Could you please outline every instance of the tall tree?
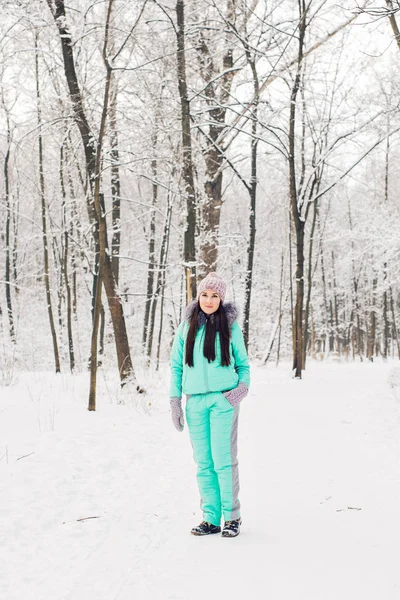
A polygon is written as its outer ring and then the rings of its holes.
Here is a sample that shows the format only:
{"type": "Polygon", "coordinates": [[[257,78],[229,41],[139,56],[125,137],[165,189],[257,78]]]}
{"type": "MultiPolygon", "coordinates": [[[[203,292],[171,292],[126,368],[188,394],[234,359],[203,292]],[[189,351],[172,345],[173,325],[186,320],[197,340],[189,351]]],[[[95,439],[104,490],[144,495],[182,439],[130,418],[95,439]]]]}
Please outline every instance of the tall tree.
{"type": "Polygon", "coordinates": [[[112,208],[112,230],[111,253],[112,269],[116,285],[119,283],[119,260],[121,240],[121,187],[119,157],[118,128],[117,112],[118,86],[115,76],[112,79],[112,89],[110,103],[109,133],[111,148],[110,152],[111,168],[111,186],[112,208]]]}
{"type": "Polygon", "coordinates": [[[177,27],[176,31],[177,41],[177,55],[178,83],[181,113],[182,157],[182,173],[187,212],[184,233],[184,248],[183,253],[185,277],[186,297],[187,304],[196,296],[196,252],[195,243],[196,221],[196,196],[194,180],[194,171],[192,149],[191,119],[186,70],[185,31],[185,0],[177,0],[176,7],[177,27]]]}
{"type": "Polygon", "coordinates": [[[9,111],[5,103],[4,94],[2,94],[2,104],[6,114],[7,132],[7,146],[4,158],[4,163],[3,167],[5,187],[5,204],[6,212],[5,235],[5,285],[6,301],[9,326],[9,332],[11,341],[15,343],[16,340],[12,302],[12,294],[11,290],[12,284],[12,271],[11,248],[12,215],[11,208],[10,176],[9,167],[12,139],[12,135],[9,111]]]}
{"type": "Polygon", "coordinates": [[[42,127],[42,119],[41,96],[40,84],[39,61],[38,34],[36,31],[35,36],[35,64],[36,86],[37,114],[37,121],[39,130],[38,137],[38,150],[39,172],[41,207],[42,229],[44,264],[43,276],[44,276],[47,309],[48,313],[53,346],[55,366],[56,373],[60,373],[60,361],[57,337],[53,313],[51,292],[49,254],[48,245],[46,194],[45,189],[44,166],[42,127]]]}
{"type": "Polygon", "coordinates": [[[302,211],[303,207],[299,202],[298,186],[296,176],[296,148],[295,143],[297,100],[297,96],[300,89],[304,50],[305,36],[307,25],[307,9],[305,0],[298,0],[299,19],[298,24],[298,56],[296,72],[290,99],[289,138],[289,178],[290,202],[295,233],[296,255],[296,268],[295,272],[296,288],[296,297],[294,323],[293,369],[296,378],[301,378],[303,363],[303,312],[304,290],[304,245],[305,221],[302,211]]]}
{"type": "Polygon", "coordinates": [[[219,143],[219,139],[227,126],[226,120],[229,113],[228,107],[234,75],[237,70],[233,68],[234,36],[231,29],[235,27],[236,7],[236,0],[226,0],[226,7],[221,7],[219,3],[213,2],[213,8],[200,18],[198,32],[197,54],[199,59],[200,69],[203,85],[200,95],[206,102],[206,110],[200,110],[200,116],[206,115],[208,126],[198,126],[204,139],[205,179],[205,194],[200,206],[201,210],[201,217],[200,226],[201,232],[199,257],[200,273],[203,277],[207,272],[216,270],[218,259],[218,242],[222,201],[223,168],[225,163],[224,148],[219,143]],[[225,23],[229,24],[222,36],[216,37],[214,29],[215,16],[222,11],[221,27],[225,23]],[[221,64],[218,64],[219,51],[222,55],[221,64]]]}
{"type": "Polygon", "coordinates": [[[67,197],[65,183],[64,165],[65,161],[64,154],[64,149],[61,145],[60,152],[60,182],[62,198],[62,223],[64,239],[62,263],[61,268],[66,289],[67,307],[67,324],[68,346],[71,373],[75,371],[75,357],[72,326],[72,293],[69,275],[69,263],[70,233],[67,218],[67,210],[66,203],[67,197]]]}

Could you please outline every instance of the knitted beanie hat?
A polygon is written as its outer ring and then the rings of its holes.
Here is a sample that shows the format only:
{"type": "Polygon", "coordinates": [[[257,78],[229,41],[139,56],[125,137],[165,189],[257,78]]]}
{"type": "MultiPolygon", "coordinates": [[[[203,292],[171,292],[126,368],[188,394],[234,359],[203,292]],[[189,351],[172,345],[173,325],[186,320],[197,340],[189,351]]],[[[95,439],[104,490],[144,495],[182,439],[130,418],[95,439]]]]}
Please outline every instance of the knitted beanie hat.
{"type": "Polygon", "coordinates": [[[224,301],[226,290],[226,282],[215,272],[211,272],[201,281],[198,287],[197,300],[202,292],[208,289],[218,293],[222,302],[224,301]]]}

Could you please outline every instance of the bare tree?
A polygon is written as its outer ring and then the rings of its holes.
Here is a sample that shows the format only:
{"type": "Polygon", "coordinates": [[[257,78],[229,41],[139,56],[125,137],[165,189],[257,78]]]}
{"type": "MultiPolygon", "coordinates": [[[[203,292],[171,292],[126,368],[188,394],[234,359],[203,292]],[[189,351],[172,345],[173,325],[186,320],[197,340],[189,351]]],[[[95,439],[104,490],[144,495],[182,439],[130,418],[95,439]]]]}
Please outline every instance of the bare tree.
{"type": "Polygon", "coordinates": [[[227,126],[226,120],[229,113],[228,107],[234,74],[238,71],[233,65],[234,37],[231,29],[235,27],[236,5],[236,0],[227,0],[225,10],[213,1],[213,8],[221,20],[221,25],[228,24],[226,31],[223,35],[216,37],[214,32],[213,15],[208,23],[208,17],[201,16],[198,26],[198,32],[197,53],[203,86],[199,94],[204,100],[206,104],[205,110],[200,110],[200,116],[207,115],[208,127],[198,126],[198,130],[202,133],[205,147],[203,151],[205,163],[205,196],[200,205],[201,212],[199,264],[201,277],[217,268],[218,256],[218,242],[222,201],[222,191],[224,156],[224,149],[217,141],[227,126]],[[221,41],[222,47],[221,51],[222,57],[221,64],[218,64],[218,54],[221,41]]]}
{"type": "Polygon", "coordinates": [[[185,0],[177,0],[176,7],[177,27],[176,31],[177,43],[178,84],[181,110],[182,146],[182,172],[186,201],[186,207],[187,213],[184,234],[184,265],[187,303],[196,297],[196,254],[195,243],[196,221],[196,194],[194,180],[194,170],[192,152],[191,118],[187,84],[185,42],[185,0]]]}
{"type": "Polygon", "coordinates": [[[296,269],[295,273],[296,287],[296,298],[294,320],[293,368],[296,378],[300,378],[303,365],[303,311],[304,289],[304,247],[305,219],[302,214],[303,206],[299,201],[298,186],[296,178],[296,156],[295,141],[297,96],[300,89],[303,64],[305,37],[307,26],[307,9],[305,0],[298,0],[299,13],[298,32],[298,56],[296,73],[291,93],[290,102],[289,141],[289,155],[288,162],[289,166],[290,200],[295,234],[296,252],[296,269]]]}
{"type": "Polygon", "coordinates": [[[53,346],[56,374],[61,371],[57,337],[53,313],[51,293],[48,243],[46,207],[46,200],[44,170],[43,141],[41,130],[42,123],[41,108],[40,76],[39,71],[38,40],[38,34],[36,31],[35,36],[35,64],[36,86],[37,112],[37,120],[39,129],[38,138],[39,179],[40,183],[41,210],[43,242],[44,264],[44,269],[43,273],[45,285],[46,297],[46,302],[48,313],[53,346]]]}
{"type": "Polygon", "coordinates": [[[110,154],[111,166],[111,186],[112,208],[112,230],[111,255],[112,269],[116,285],[119,283],[119,260],[121,240],[121,187],[119,161],[118,129],[117,114],[118,84],[115,77],[112,77],[112,87],[110,103],[109,122],[109,134],[111,146],[110,154]]]}
{"type": "Polygon", "coordinates": [[[12,220],[10,182],[9,165],[12,141],[12,135],[9,111],[4,98],[4,94],[2,94],[2,102],[6,117],[7,129],[7,146],[4,158],[4,163],[3,167],[5,187],[5,203],[6,213],[5,236],[5,285],[6,301],[8,317],[10,338],[12,342],[16,343],[16,337],[14,323],[14,317],[12,303],[12,292],[11,294],[12,279],[11,242],[12,220]]]}
{"type": "Polygon", "coordinates": [[[152,204],[150,209],[149,230],[149,243],[148,266],[146,299],[145,312],[143,328],[142,344],[144,348],[147,348],[147,360],[150,361],[151,353],[151,347],[152,341],[148,344],[148,338],[150,318],[151,307],[153,299],[156,264],[155,257],[156,219],[156,210],[158,195],[157,170],[157,140],[158,136],[157,127],[157,118],[152,137],[152,145],[153,157],[151,163],[152,187],[152,204]]]}
{"type": "Polygon", "coordinates": [[[64,242],[62,262],[62,271],[65,284],[67,300],[67,323],[68,347],[71,373],[75,371],[75,358],[72,325],[72,294],[69,273],[69,257],[70,239],[68,223],[67,224],[66,194],[64,168],[64,150],[62,145],[60,151],[60,182],[62,198],[62,221],[64,236],[64,242]]]}

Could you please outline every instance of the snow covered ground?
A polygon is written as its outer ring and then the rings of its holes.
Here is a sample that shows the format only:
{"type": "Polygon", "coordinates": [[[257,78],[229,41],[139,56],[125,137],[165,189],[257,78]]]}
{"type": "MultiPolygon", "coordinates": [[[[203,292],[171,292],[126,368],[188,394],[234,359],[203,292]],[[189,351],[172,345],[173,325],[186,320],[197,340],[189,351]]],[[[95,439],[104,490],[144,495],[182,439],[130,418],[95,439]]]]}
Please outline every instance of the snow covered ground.
{"type": "Polygon", "coordinates": [[[146,401],[128,397],[122,406],[115,376],[100,377],[97,413],[86,411],[88,375],[59,376],[46,373],[22,374],[13,386],[0,388],[0,600],[212,600],[220,598],[286,600],[396,600],[400,598],[399,542],[400,536],[400,402],[386,383],[390,364],[310,364],[303,382],[291,380],[289,366],[261,368],[253,365],[251,395],[242,403],[239,444],[243,525],[240,537],[231,540],[215,536],[200,539],[189,534],[190,528],[201,520],[193,459],[187,429],[181,435],[174,429],[169,416],[167,374],[149,377],[146,401]]]}

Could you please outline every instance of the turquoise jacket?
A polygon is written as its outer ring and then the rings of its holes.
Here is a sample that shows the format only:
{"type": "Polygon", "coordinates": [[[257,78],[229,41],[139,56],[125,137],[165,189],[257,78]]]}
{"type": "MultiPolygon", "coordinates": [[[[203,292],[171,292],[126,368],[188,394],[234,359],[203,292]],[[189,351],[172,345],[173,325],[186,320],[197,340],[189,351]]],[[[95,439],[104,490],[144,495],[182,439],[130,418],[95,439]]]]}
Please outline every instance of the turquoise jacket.
{"type": "Polygon", "coordinates": [[[199,323],[194,346],[193,357],[194,367],[189,367],[185,362],[185,342],[191,317],[195,308],[196,300],[187,307],[186,318],[179,326],[175,336],[171,354],[171,376],[170,397],[181,398],[183,392],[188,395],[227,391],[236,387],[240,381],[250,386],[250,371],[247,354],[241,329],[236,320],[237,316],[237,310],[233,304],[228,303],[224,306],[231,332],[230,349],[230,366],[221,366],[221,355],[219,333],[216,334],[216,359],[212,362],[208,362],[203,353],[205,333],[205,314],[200,313],[202,318],[199,323]]]}

